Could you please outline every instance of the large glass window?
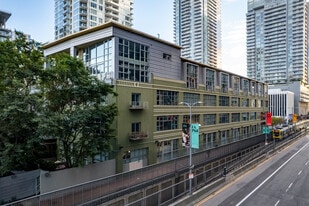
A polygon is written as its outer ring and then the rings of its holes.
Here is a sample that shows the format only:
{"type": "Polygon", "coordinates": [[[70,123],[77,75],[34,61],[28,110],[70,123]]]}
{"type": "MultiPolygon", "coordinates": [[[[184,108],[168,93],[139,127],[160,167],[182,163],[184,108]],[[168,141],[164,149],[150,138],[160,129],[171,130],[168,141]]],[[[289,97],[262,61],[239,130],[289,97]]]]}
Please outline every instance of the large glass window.
{"type": "Polygon", "coordinates": [[[200,101],[200,96],[199,94],[191,93],[186,93],[182,94],[184,95],[184,102],[191,104],[195,103],[196,102],[200,101]]]}
{"type": "Polygon", "coordinates": [[[220,114],[219,115],[219,123],[229,123],[229,113],[222,113],[220,114]]]}
{"type": "Polygon", "coordinates": [[[129,80],[133,81],[142,82],[149,82],[148,76],[149,72],[148,53],[148,47],[144,45],[127,40],[123,39],[119,39],[119,79],[129,80]]]}
{"type": "Polygon", "coordinates": [[[205,114],[203,117],[203,121],[204,125],[215,125],[216,123],[216,114],[205,114]]]}
{"type": "Polygon", "coordinates": [[[208,69],[206,69],[206,90],[209,91],[214,91],[215,85],[215,71],[208,69]]]}
{"type": "Polygon", "coordinates": [[[113,46],[112,39],[108,39],[83,49],[83,61],[85,65],[90,72],[91,74],[96,75],[99,79],[104,80],[112,78],[114,78],[114,72],[112,62],[112,58],[113,58],[112,54],[113,46]]]}
{"type": "Polygon", "coordinates": [[[197,89],[198,77],[198,66],[190,64],[187,64],[186,72],[187,76],[187,88],[196,89],[197,89]]]}
{"type": "Polygon", "coordinates": [[[204,97],[203,102],[204,106],[216,106],[216,95],[204,95],[204,97]]]}
{"type": "Polygon", "coordinates": [[[172,91],[161,90],[157,90],[157,105],[177,105],[179,104],[178,97],[178,92],[172,91]]]}
{"type": "MultiPolygon", "coordinates": [[[[191,123],[199,123],[200,119],[200,115],[194,114],[192,115],[192,119],[191,123]]],[[[189,125],[190,121],[190,115],[184,115],[183,117],[183,121],[184,123],[188,123],[189,125]]]]}
{"type": "Polygon", "coordinates": [[[232,122],[240,122],[240,113],[232,113],[232,122]]]}
{"type": "Polygon", "coordinates": [[[157,119],[157,131],[171,130],[176,129],[177,129],[178,121],[178,116],[176,115],[170,115],[166,116],[158,116],[157,119]]]}
{"type": "Polygon", "coordinates": [[[229,106],[229,97],[227,96],[219,96],[219,106],[229,106]]]}
{"type": "Polygon", "coordinates": [[[221,86],[221,92],[226,93],[228,92],[228,74],[222,73],[221,74],[221,82],[220,80],[221,86]]]}

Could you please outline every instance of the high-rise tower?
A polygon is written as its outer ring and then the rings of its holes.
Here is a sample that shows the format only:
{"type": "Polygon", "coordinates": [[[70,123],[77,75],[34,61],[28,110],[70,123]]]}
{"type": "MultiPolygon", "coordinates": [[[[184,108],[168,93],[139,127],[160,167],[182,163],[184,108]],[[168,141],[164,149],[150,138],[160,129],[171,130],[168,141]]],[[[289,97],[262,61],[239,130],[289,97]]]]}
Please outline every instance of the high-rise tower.
{"type": "MultiPolygon", "coordinates": [[[[280,89],[284,91],[290,91],[294,93],[294,112],[299,115],[309,113],[309,100],[308,69],[308,5],[305,0],[248,0],[247,23],[247,76],[258,81],[264,82],[270,85],[269,88],[280,89]]],[[[270,104],[270,111],[272,106],[270,104]]]]}
{"type": "Polygon", "coordinates": [[[278,84],[296,81],[301,81],[307,84],[308,82],[308,55],[307,51],[308,43],[308,38],[307,11],[306,0],[262,0],[248,0],[247,25],[247,73],[248,77],[270,84],[278,84]]]}
{"type": "Polygon", "coordinates": [[[111,21],[113,21],[130,27],[132,26],[133,4],[133,0],[55,0],[55,40],[73,33],[111,21]]]}
{"type": "Polygon", "coordinates": [[[9,18],[11,15],[12,14],[4,11],[2,11],[0,9],[0,41],[4,41],[5,40],[10,39],[11,31],[12,30],[7,29],[6,26],[6,22],[9,18]]]}
{"type": "Polygon", "coordinates": [[[182,52],[183,57],[215,67],[221,68],[221,5],[220,0],[174,0],[174,39],[175,43],[183,47],[182,52]]]}

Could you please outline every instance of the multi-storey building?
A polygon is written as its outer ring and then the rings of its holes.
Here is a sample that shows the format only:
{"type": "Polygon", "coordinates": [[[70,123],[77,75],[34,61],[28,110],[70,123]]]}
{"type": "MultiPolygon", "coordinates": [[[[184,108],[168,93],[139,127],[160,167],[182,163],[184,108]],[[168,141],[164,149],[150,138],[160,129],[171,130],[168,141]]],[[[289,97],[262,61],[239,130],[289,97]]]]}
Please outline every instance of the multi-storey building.
{"type": "Polygon", "coordinates": [[[181,55],[186,58],[221,69],[221,0],[174,0],[174,40],[176,44],[182,46],[181,55]]]}
{"type": "Polygon", "coordinates": [[[289,89],[292,85],[300,88],[292,88],[295,95],[295,104],[295,113],[299,114],[303,111],[308,111],[309,101],[308,95],[305,94],[309,92],[307,87],[308,83],[308,16],[306,0],[272,0],[268,1],[254,0],[248,0],[247,25],[247,73],[248,77],[264,82],[271,85],[275,85],[282,89],[289,89]],[[301,93],[295,93],[297,90],[301,93]]]}
{"type": "Polygon", "coordinates": [[[132,0],[71,0],[55,0],[55,40],[60,38],[82,30],[102,24],[110,21],[114,21],[127,26],[132,26],[133,4],[132,0]]]}
{"type": "Polygon", "coordinates": [[[289,91],[283,91],[280,89],[270,89],[268,90],[269,98],[269,110],[272,114],[272,116],[281,117],[285,119],[287,119],[292,116],[292,115],[294,111],[294,93],[289,91]]]}
{"type": "Polygon", "coordinates": [[[200,147],[192,152],[207,149],[251,137],[262,133],[262,127],[265,122],[263,115],[268,109],[268,88],[266,84],[181,57],[181,47],[174,44],[113,22],[110,22],[60,39],[43,46],[45,57],[62,51],[81,58],[86,66],[92,74],[114,86],[114,91],[119,94],[113,101],[117,104],[119,112],[115,122],[115,134],[114,155],[100,156],[96,159],[116,158],[118,172],[126,171],[172,159],[184,154],[187,149],[182,147],[182,126],[190,122],[200,124],[199,135],[200,147]],[[193,106],[191,116],[189,107],[180,102],[193,104],[199,101],[203,103],[193,106]]]}
{"type": "Polygon", "coordinates": [[[11,15],[10,13],[3,11],[0,10],[0,41],[4,41],[5,40],[10,39],[11,35],[11,30],[7,29],[6,27],[6,23],[7,21],[11,15]]]}

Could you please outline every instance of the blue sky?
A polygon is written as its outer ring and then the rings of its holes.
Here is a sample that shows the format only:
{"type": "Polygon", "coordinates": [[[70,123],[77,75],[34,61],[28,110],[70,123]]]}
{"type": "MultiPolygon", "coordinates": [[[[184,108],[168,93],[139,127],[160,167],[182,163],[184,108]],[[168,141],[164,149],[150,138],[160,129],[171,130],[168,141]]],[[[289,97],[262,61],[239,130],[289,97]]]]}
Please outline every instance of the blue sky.
{"type": "MultiPolygon", "coordinates": [[[[247,5],[246,0],[221,0],[222,8],[222,69],[244,76],[246,76],[246,10],[247,5]]],[[[12,14],[5,26],[10,29],[21,31],[32,36],[36,41],[43,42],[52,41],[54,38],[54,0],[0,0],[0,10],[3,10],[12,14]]],[[[133,28],[168,41],[173,42],[173,0],[133,0],[134,4],[133,28]]]]}

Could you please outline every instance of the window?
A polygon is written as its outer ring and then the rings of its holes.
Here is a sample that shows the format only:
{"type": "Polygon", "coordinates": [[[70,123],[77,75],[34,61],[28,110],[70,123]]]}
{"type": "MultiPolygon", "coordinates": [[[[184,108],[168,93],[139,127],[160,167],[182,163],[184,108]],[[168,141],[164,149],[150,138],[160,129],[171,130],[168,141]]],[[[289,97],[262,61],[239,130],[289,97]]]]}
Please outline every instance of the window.
{"type": "Polygon", "coordinates": [[[249,99],[244,98],[242,101],[242,107],[249,107],[249,99]]]}
{"type": "Polygon", "coordinates": [[[195,103],[196,102],[200,101],[200,96],[199,94],[191,93],[186,93],[182,94],[184,95],[184,102],[191,104],[195,103]]]}
{"type": "Polygon", "coordinates": [[[141,122],[136,122],[138,123],[132,123],[131,128],[131,132],[141,132],[141,122]]]}
{"type": "Polygon", "coordinates": [[[176,115],[171,115],[167,116],[158,116],[157,119],[157,131],[171,130],[176,129],[177,129],[178,121],[178,116],[176,115]]]}
{"type": "Polygon", "coordinates": [[[215,71],[208,69],[206,69],[206,90],[209,91],[214,91],[215,83],[215,71]]]}
{"type": "Polygon", "coordinates": [[[218,105],[216,103],[216,95],[204,95],[204,99],[203,102],[204,106],[214,106],[218,105]]]}
{"type": "Polygon", "coordinates": [[[178,92],[173,91],[157,90],[157,105],[177,105],[179,104],[178,97],[178,92]]]}
{"type": "Polygon", "coordinates": [[[223,93],[227,93],[228,91],[228,74],[222,73],[221,74],[221,92],[223,93]]]}
{"type": "Polygon", "coordinates": [[[254,112],[250,112],[250,120],[256,120],[256,113],[254,112]]]}
{"type": "Polygon", "coordinates": [[[242,113],[242,121],[248,121],[249,119],[249,113],[242,113]]]}
{"type": "Polygon", "coordinates": [[[229,97],[227,96],[219,96],[219,106],[229,106],[229,97]]]}
{"type": "Polygon", "coordinates": [[[227,113],[223,113],[219,114],[219,123],[229,123],[229,114],[227,113]]]}
{"type": "Polygon", "coordinates": [[[236,107],[240,107],[240,98],[234,97],[232,97],[231,102],[231,106],[236,107]]]}
{"type": "Polygon", "coordinates": [[[215,125],[216,123],[216,114],[205,114],[203,120],[204,125],[215,125]]]}
{"type": "MultiPolygon", "coordinates": [[[[191,123],[199,123],[200,119],[200,115],[193,114],[192,116],[192,120],[191,123]]],[[[188,123],[189,125],[190,121],[190,115],[184,115],[183,117],[183,121],[184,123],[188,123]]]]}
{"type": "Polygon", "coordinates": [[[141,101],[140,103],[141,95],[140,93],[132,93],[131,98],[131,102],[132,100],[131,105],[134,106],[141,106],[141,101]]]}
{"type": "Polygon", "coordinates": [[[249,81],[246,79],[244,79],[243,82],[243,91],[245,95],[247,95],[249,91],[249,81]]]}
{"type": "Polygon", "coordinates": [[[233,90],[234,94],[239,94],[240,86],[240,81],[239,77],[234,76],[233,79],[233,90]]]}
{"type": "Polygon", "coordinates": [[[166,53],[163,53],[163,59],[170,60],[171,60],[171,55],[166,53]]]}
{"type": "Polygon", "coordinates": [[[102,80],[111,79],[109,78],[114,78],[114,74],[112,58],[112,50],[113,44],[111,39],[109,39],[92,45],[88,47],[83,49],[83,61],[86,67],[90,72],[91,74],[96,75],[102,80]]]}
{"type": "Polygon", "coordinates": [[[187,84],[187,88],[193,89],[197,89],[197,84],[198,78],[197,80],[198,74],[198,66],[190,64],[185,64],[187,65],[186,69],[186,73],[187,81],[186,79],[187,84]]]}
{"type": "Polygon", "coordinates": [[[137,43],[124,39],[119,39],[119,75],[118,73],[119,79],[121,79],[134,81],[141,82],[148,82],[149,71],[148,54],[148,47],[141,44],[137,43]]]}
{"type": "Polygon", "coordinates": [[[240,113],[232,113],[232,122],[240,122],[240,113]]]}

